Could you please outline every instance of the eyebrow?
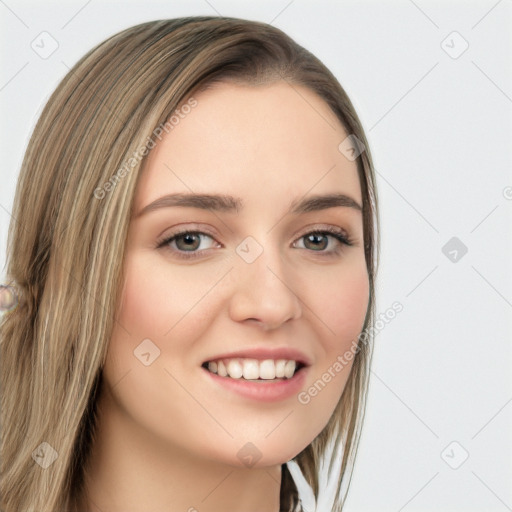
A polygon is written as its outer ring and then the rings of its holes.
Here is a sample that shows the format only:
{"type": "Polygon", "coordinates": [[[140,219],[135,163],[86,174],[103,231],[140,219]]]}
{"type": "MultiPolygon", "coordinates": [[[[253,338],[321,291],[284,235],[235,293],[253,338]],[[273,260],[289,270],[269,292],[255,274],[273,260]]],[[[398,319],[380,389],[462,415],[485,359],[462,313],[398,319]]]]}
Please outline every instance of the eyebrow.
{"type": "MultiPolygon", "coordinates": [[[[136,219],[149,212],[168,207],[189,207],[220,212],[239,213],[243,208],[243,200],[229,195],[207,194],[177,193],[164,196],[145,206],[136,216],[136,219]]],[[[362,211],[361,205],[351,197],[345,194],[338,194],[315,195],[305,198],[301,198],[292,202],[289,207],[289,212],[293,214],[301,214],[336,207],[345,207],[357,210],[362,211]]]]}

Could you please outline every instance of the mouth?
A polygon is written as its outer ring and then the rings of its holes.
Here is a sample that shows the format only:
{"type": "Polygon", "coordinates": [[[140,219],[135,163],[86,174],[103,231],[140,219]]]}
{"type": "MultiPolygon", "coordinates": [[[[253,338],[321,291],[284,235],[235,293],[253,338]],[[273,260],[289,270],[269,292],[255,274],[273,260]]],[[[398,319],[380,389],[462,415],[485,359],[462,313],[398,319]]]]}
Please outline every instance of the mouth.
{"type": "Polygon", "coordinates": [[[220,377],[228,379],[237,379],[243,381],[257,382],[261,383],[266,382],[272,382],[288,380],[293,378],[307,366],[304,362],[291,359],[259,359],[235,357],[237,358],[226,358],[213,360],[204,362],[201,366],[206,370],[220,377]]]}
{"type": "MultiPolygon", "coordinates": [[[[254,350],[250,359],[246,350],[244,354],[231,354],[229,358],[225,355],[205,362],[201,365],[201,369],[209,383],[213,384],[218,392],[222,390],[238,395],[245,400],[263,403],[274,403],[292,399],[304,388],[308,379],[308,374],[312,364],[305,357],[301,360],[295,359],[269,359],[269,351],[265,349],[265,354],[260,351],[258,355],[254,350]]],[[[293,355],[288,351],[284,354],[274,350],[273,357],[303,357],[302,353],[293,355]]]]}

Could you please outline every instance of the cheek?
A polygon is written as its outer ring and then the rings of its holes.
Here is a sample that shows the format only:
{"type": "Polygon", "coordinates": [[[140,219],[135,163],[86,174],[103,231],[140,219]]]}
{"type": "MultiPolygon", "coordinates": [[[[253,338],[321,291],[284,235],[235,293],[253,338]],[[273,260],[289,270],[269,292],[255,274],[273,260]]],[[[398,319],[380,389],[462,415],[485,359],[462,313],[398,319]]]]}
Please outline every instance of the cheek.
{"type": "Polygon", "coordinates": [[[105,379],[110,385],[117,407],[148,430],[163,438],[179,443],[196,442],[205,426],[196,419],[205,413],[191,397],[200,393],[193,391],[194,382],[190,381],[189,372],[197,367],[197,353],[193,349],[194,344],[202,337],[210,325],[212,314],[207,295],[219,278],[210,271],[207,275],[199,269],[178,269],[176,265],[161,263],[142,254],[127,254],[124,269],[125,281],[118,310],[117,320],[110,341],[104,372],[105,379]],[[149,352],[150,365],[145,365],[142,356],[149,352]],[[147,342],[140,344],[148,338],[156,347],[147,342]],[[189,433],[188,437],[183,435],[184,430],[189,433]]]}
{"type": "Polygon", "coordinates": [[[202,270],[197,267],[193,269],[180,270],[174,265],[152,259],[134,255],[126,259],[125,266],[126,281],[119,310],[118,321],[132,336],[153,339],[168,343],[169,337],[174,337],[176,332],[194,316],[194,322],[200,322],[201,301],[215,282],[211,273],[202,275],[202,270]]]}
{"type": "Polygon", "coordinates": [[[313,313],[317,315],[320,323],[324,326],[322,339],[324,343],[324,349],[328,352],[334,349],[338,351],[349,345],[361,332],[366,314],[369,298],[369,281],[366,266],[362,264],[342,268],[335,274],[326,272],[322,279],[315,279],[307,292],[309,298],[307,302],[313,313]]]}
{"type": "Polygon", "coordinates": [[[297,397],[301,413],[305,419],[304,428],[308,431],[303,434],[318,436],[330,419],[342,395],[351,372],[357,339],[362,330],[369,300],[369,281],[365,265],[342,269],[334,276],[332,272],[324,278],[316,281],[316,286],[308,291],[310,299],[308,305],[317,318],[314,324],[318,326],[317,337],[319,341],[315,371],[311,373],[303,390],[297,397]]]}
{"type": "Polygon", "coordinates": [[[369,279],[365,268],[361,273],[352,275],[343,281],[343,286],[339,289],[333,291],[331,297],[331,306],[326,310],[330,322],[333,326],[333,330],[344,340],[348,337],[352,339],[358,335],[362,329],[367,309],[369,298],[369,279]]]}

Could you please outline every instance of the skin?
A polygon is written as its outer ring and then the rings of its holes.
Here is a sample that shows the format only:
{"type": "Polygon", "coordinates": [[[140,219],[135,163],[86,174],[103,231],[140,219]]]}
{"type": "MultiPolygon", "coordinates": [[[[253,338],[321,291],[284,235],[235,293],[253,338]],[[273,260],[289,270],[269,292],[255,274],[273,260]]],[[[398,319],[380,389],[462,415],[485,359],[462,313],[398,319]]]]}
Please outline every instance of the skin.
{"type": "Polygon", "coordinates": [[[308,446],[327,424],[341,396],[351,368],[351,361],[307,405],[299,402],[296,395],[276,403],[256,402],[215,385],[200,367],[204,361],[220,353],[256,346],[291,346],[304,352],[313,362],[301,391],[307,390],[349,348],[362,329],[369,298],[369,285],[364,254],[362,212],[345,206],[293,215],[288,212],[290,201],[314,194],[343,193],[363,204],[356,163],[345,158],[337,147],[348,135],[324,101],[304,87],[279,82],[257,87],[222,83],[194,96],[199,104],[150,151],[137,187],[124,262],[124,284],[118,317],[104,369],[104,384],[99,403],[99,428],[87,479],[87,510],[94,512],[177,511],[215,512],[222,510],[253,512],[278,512],[281,466],[308,446]],[[163,195],[180,192],[230,194],[245,201],[239,214],[176,206],[157,209],[137,217],[141,209],[163,195]],[[183,239],[158,249],[157,242],[184,228],[209,233],[191,244],[198,257],[189,261],[175,255],[188,249],[183,239]],[[316,245],[308,242],[308,232],[330,226],[345,229],[354,243],[346,247],[329,235],[316,245]],[[249,235],[261,245],[263,253],[249,265],[234,250],[249,235]],[[147,367],[133,353],[144,339],[149,339],[160,349],[160,355],[147,367]],[[247,442],[254,443],[262,457],[249,468],[236,455],[247,442]]]}

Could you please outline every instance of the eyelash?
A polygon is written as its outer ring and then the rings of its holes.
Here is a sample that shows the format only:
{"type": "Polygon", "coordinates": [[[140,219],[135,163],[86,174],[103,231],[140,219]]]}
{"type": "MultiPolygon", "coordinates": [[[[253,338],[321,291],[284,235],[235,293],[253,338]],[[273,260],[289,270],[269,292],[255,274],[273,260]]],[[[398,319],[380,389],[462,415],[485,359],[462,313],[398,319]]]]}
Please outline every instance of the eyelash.
{"type": "MultiPolygon", "coordinates": [[[[332,237],[338,241],[341,245],[352,246],[354,242],[344,231],[333,227],[327,227],[302,234],[297,240],[299,240],[310,235],[327,235],[332,237]]],[[[213,239],[215,238],[210,234],[205,232],[192,230],[188,229],[188,230],[179,231],[157,242],[157,249],[164,248],[176,239],[188,234],[195,235],[205,235],[213,239]]],[[[200,257],[200,253],[205,251],[182,251],[178,249],[171,249],[179,258],[186,259],[191,259],[200,257]]],[[[327,257],[334,256],[337,252],[336,250],[330,251],[315,251],[311,250],[311,252],[322,254],[327,257]]]]}

